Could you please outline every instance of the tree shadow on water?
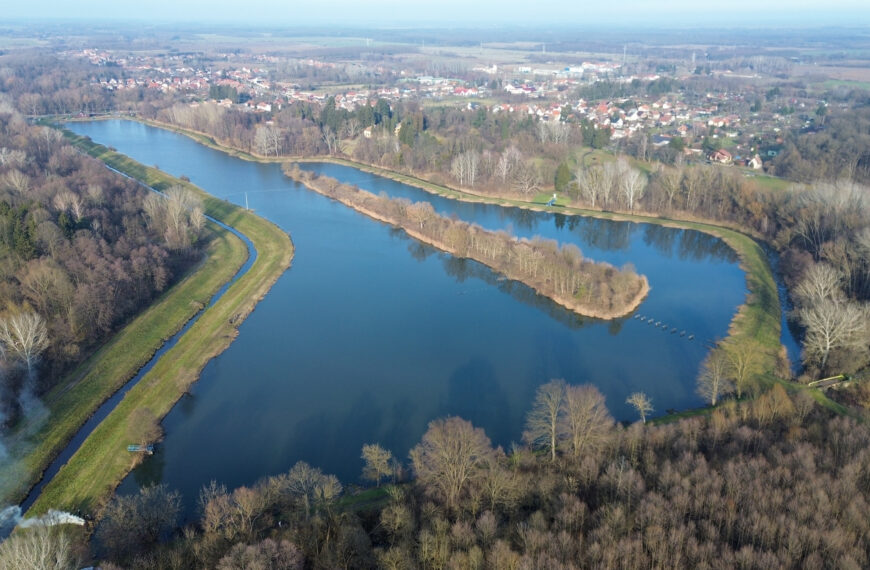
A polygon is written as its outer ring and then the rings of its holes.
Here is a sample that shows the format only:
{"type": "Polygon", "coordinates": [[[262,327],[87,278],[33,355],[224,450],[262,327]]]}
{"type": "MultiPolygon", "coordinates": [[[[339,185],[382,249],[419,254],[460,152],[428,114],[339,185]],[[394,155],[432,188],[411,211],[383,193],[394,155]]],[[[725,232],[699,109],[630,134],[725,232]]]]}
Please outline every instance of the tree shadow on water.
{"type": "Polygon", "coordinates": [[[479,358],[472,358],[453,372],[448,380],[447,397],[442,408],[443,412],[440,416],[453,415],[469,420],[476,426],[483,427],[494,442],[506,442],[515,427],[511,425],[511,416],[508,401],[496,375],[495,369],[489,361],[479,358]]]}

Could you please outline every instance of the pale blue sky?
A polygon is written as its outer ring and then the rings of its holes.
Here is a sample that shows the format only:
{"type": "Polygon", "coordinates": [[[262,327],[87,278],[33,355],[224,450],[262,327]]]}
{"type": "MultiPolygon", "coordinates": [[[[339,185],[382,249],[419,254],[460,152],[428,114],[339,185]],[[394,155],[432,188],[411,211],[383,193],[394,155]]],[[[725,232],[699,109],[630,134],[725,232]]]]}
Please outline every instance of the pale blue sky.
{"type": "Polygon", "coordinates": [[[724,3],[699,0],[623,0],[613,3],[582,0],[533,0],[522,2],[514,0],[230,0],[41,0],[36,2],[0,0],[0,25],[5,19],[38,18],[132,20],[162,22],[190,22],[255,23],[289,25],[321,24],[397,24],[419,26],[435,25],[444,26],[557,23],[595,27],[619,24],[626,27],[640,27],[671,24],[677,26],[696,25],[710,27],[727,26],[847,24],[853,26],[867,26],[870,22],[870,3],[866,0],[830,0],[824,3],[817,0],[730,0],[724,3]]]}

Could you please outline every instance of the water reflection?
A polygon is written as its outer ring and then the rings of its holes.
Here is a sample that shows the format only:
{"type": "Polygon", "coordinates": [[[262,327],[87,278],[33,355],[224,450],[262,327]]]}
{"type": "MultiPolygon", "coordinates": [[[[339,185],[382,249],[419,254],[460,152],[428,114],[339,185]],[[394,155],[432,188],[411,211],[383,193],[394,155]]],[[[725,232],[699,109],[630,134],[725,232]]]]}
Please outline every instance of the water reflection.
{"type": "Polygon", "coordinates": [[[453,415],[465,418],[478,416],[483,424],[493,426],[498,432],[507,433],[513,430],[507,419],[511,417],[508,400],[492,364],[484,358],[474,357],[462,364],[450,375],[447,385],[447,395],[440,416],[453,415]]]}
{"type": "MultiPolygon", "coordinates": [[[[250,484],[263,475],[285,472],[302,459],[351,483],[359,477],[361,444],[379,442],[404,461],[432,419],[450,413],[462,415],[484,429],[496,444],[506,445],[520,438],[524,419],[538,385],[559,376],[572,383],[593,383],[605,394],[609,408],[618,420],[635,417],[623,402],[632,391],[647,391],[659,410],[697,406],[694,381],[705,347],[630,318],[606,322],[581,317],[472,260],[456,259],[287,180],[278,166],[247,163],[201,146],[184,137],[135,124],[106,122],[75,126],[76,130],[113,146],[146,164],[159,164],[166,172],[183,173],[214,195],[245,203],[237,188],[271,190],[249,193],[250,206],[291,234],[297,249],[292,266],[239,328],[239,336],[221,356],[208,363],[193,390],[195,398],[185,398],[164,421],[166,439],[160,450],[163,466],[150,477],[135,475],[126,479],[121,492],[135,491],[138,476],[143,482],[158,477],[194,504],[199,487],[214,478],[230,487],[250,484]]],[[[745,275],[733,264],[691,260],[707,244],[718,251],[716,242],[685,238],[680,230],[452,201],[350,169],[344,169],[348,182],[372,191],[431,202],[435,210],[497,231],[509,227],[524,238],[536,235],[578,245],[588,257],[618,265],[631,262],[650,279],[652,291],[638,311],[697,334],[699,339],[722,336],[744,294],[745,275]]]]}

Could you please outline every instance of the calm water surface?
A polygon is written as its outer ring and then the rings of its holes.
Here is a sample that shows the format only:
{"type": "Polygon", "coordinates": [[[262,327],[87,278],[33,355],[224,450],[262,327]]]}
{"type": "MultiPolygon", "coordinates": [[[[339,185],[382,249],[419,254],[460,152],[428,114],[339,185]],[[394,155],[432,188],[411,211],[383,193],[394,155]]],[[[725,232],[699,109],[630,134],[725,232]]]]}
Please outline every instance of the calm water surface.
{"type": "Polygon", "coordinates": [[[645,391],[658,412],[701,405],[693,384],[709,340],[726,335],[731,318],[746,295],[745,278],[732,251],[717,239],[698,232],[648,225],[572,217],[445,200],[408,186],[342,166],[324,164],[304,166],[371,191],[431,202],[436,210],[494,229],[507,228],[522,236],[539,235],[577,244],[586,256],[619,265],[629,262],[648,277],[653,290],[637,312],[696,336],[694,342],[630,318],[607,322],[578,317],[474,262],[455,259],[410,239],[402,232],[312,192],[284,177],[278,165],[246,162],[200,145],[184,136],[132,122],[108,121],[70,124],[71,129],[176,176],[184,175],[213,195],[244,205],[246,195],[250,207],[291,234],[296,250],[292,265],[239,329],[240,335],[227,351],[207,364],[199,381],[164,420],[166,436],[157,453],[125,480],[121,492],[130,492],[143,483],[162,482],[181,491],[189,509],[202,485],[213,479],[234,488],[286,470],[302,459],[348,482],[357,481],[361,469],[360,450],[364,443],[379,442],[403,460],[433,419],[457,414],[484,428],[496,445],[520,440],[523,421],[538,386],[552,378],[597,385],[618,420],[635,417],[623,402],[632,391],[645,391]]]}

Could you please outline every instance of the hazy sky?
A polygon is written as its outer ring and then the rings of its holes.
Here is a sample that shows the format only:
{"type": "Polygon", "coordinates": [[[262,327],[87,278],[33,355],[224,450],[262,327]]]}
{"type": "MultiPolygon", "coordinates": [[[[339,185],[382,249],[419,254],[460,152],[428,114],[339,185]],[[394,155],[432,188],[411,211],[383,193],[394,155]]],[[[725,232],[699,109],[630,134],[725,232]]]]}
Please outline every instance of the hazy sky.
{"type": "Polygon", "coordinates": [[[558,23],[591,27],[615,25],[643,27],[650,24],[683,26],[695,24],[708,27],[746,25],[800,25],[845,24],[862,27],[870,24],[870,2],[866,0],[765,0],[730,0],[724,3],[699,0],[623,0],[613,3],[583,0],[533,0],[521,2],[514,0],[227,0],[48,0],[32,1],[0,0],[0,24],[6,19],[35,18],[142,20],[158,22],[249,23],[292,25],[353,24],[465,26],[480,25],[558,23]]]}

